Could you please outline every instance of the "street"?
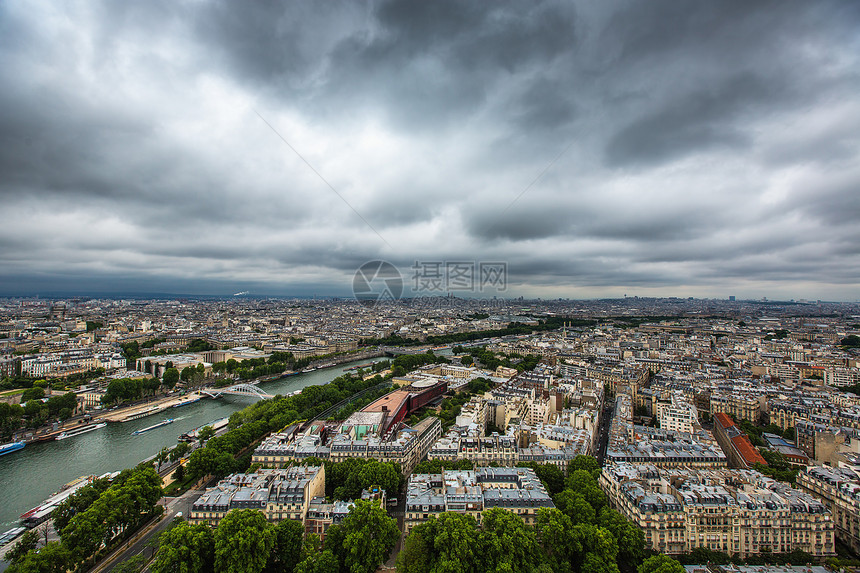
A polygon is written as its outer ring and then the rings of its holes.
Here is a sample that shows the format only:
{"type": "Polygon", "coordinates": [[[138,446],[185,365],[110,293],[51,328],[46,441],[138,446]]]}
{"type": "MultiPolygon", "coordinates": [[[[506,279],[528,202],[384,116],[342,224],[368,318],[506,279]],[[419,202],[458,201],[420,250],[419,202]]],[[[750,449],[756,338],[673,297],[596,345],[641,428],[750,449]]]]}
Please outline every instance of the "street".
{"type": "Polygon", "coordinates": [[[598,443],[598,449],[596,457],[601,468],[604,464],[608,444],[609,436],[609,430],[613,416],[615,401],[611,401],[604,406],[602,418],[602,422],[599,429],[600,433],[598,443]]]}
{"type": "Polygon", "coordinates": [[[184,516],[188,515],[191,505],[203,492],[203,490],[190,490],[178,497],[161,499],[165,504],[164,517],[153,526],[124,544],[92,570],[91,573],[109,573],[119,564],[136,555],[142,554],[146,560],[152,557],[154,551],[147,546],[153,541],[157,539],[158,535],[168,528],[178,513],[182,512],[184,516]]]}

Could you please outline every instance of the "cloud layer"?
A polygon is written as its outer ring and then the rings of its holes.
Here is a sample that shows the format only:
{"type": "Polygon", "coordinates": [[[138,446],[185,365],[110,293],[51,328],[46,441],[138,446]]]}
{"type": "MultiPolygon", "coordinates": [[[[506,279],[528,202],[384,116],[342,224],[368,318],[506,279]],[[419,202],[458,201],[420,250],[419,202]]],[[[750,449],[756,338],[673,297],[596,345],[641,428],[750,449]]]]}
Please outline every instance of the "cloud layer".
{"type": "Polygon", "coordinates": [[[215,293],[348,294],[354,269],[369,259],[387,259],[408,273],[415,261],[507,261],[509,295],[587,297],[621,295],[760,296],[857,300],[860,269],[860,5],[843,2],[497,2],[249,3],[190,1],[122,4],[94,1],[0,4],[0,261],[0,294],[64,290],[215,293]]]}

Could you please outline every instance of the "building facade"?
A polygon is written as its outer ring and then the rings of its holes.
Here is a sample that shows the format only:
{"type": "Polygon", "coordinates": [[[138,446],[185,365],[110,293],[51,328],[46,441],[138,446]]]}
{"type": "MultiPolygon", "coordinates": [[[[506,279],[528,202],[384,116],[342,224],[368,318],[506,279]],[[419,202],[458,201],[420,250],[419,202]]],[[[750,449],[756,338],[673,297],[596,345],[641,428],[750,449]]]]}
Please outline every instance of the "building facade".
{"type": "Polygon", "coordinates": [[[299,520],[305,523],[309,507],[313,498],[325,496],[325,466],[293,466],[285,469],[260,469],[251,474],[233,474],[221,481],[214,488],[209,488],[192,504],[188,519],[190,523],[202,523],[214,526],[232,509],[255,509],[262,512],[270,522],[278,522],[285,519],[299,520]]]}
{"type": "Polygon", "coordinates": [[[647,544],[656,552],[668,554],[688,553],[698,546],[743,557],[764,552],[783,553],[800,550],[818,557],[835,555],[835,528],[833,515],[826,505],[807,493],[751,470],[706,470],[666,469],[647,464],[611,464],[602,471],[600,483],[612,506],[644,531],[647,544]]]}
{"type": "Polygon", "coordinates": [[[542,507],[554,507],[553,501],[531,468],[491,467],[473,471],[447,470],[440,474],[413,474],[409,479],[407,486],[406,511],[404,521],[404,531],[408,535],[412,528],[434,516],[447,511],[471,515],[480,523],[483,510],[499,507],[518,515],[529,525],[535,524],[538,510],[542,507]]]}

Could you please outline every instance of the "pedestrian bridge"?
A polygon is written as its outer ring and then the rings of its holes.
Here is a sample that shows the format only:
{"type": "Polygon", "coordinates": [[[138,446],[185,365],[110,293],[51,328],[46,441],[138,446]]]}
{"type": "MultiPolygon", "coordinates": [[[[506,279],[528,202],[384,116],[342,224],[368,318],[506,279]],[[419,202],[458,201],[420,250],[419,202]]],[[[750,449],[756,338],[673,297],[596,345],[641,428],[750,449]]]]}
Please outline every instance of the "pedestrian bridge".
{"type": "Polygon", "coordinates": [[[240,396],[247,397],[252,397],[260,399],[268,399],[273,397],[273,395],[261,391],[257,386],[250,384],[239,384],[228,387],[217,389],[202,390],[202,393],[206,394],[213,398],[217,398],[224,395],[240,396]]]}

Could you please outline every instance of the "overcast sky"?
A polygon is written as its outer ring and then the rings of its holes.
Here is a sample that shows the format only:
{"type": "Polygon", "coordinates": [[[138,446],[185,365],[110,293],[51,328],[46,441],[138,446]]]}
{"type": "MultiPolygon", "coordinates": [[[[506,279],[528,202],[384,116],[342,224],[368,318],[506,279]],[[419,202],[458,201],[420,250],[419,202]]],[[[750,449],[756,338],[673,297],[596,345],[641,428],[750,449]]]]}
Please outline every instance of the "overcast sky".
{"type": "Polygon", "coordinates": [[[348,295],[356,268],[367,260],[386,259],[401,269],[408,286],[415,261],[502,261],[508,263],[507,295],[584,298],[632,295],[860,300],[860,2],[756,1],[394,2],[27,1],[7,0],[0,10],[0,294],[53,291],[296,294],[348,295]]]}

